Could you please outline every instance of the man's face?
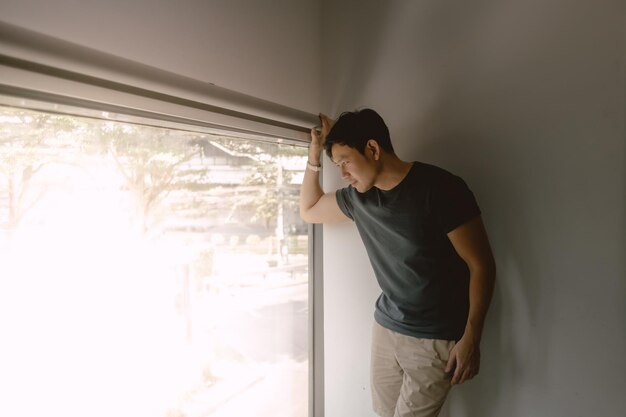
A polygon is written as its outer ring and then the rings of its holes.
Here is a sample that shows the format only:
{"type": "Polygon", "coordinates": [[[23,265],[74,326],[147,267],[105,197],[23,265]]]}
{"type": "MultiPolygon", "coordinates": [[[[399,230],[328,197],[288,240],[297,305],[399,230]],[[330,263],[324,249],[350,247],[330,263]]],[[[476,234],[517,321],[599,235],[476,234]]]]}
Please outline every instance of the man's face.
{"type": "Polygon", "coordinates": [[[348,146],[339,144],[334,144],[331,149],[332,157],[333,162],[338,166],[341,172],[342,179],[350,183],[358,192],[363,193],[370,189],[374,185],[376,176],[376,170],[371,159],[361,153],[357,150],[348,146]]]}

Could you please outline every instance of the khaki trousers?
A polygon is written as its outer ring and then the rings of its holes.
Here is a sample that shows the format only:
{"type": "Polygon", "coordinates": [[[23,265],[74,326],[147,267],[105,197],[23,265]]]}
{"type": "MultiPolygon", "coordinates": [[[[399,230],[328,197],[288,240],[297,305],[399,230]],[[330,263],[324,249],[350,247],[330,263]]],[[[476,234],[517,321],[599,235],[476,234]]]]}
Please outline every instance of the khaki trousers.
{"type": "Polygon", "coordinates": [[[445,370],[451,349],[455,346],[455,341],[417,338],[400,334],[385,328],[374,322],[372,334],[371,375],[372,398],[374,411],[382,417],[434,417],[438,415],[450,389],[451,375],[446,374],[445,370]]]}

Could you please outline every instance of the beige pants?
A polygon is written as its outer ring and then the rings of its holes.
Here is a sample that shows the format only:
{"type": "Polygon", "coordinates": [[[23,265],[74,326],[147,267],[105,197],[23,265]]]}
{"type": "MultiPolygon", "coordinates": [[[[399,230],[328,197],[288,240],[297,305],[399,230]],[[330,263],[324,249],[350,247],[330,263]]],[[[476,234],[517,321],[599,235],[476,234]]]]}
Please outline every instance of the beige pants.
{"type": "Polygon", "coordinates": [[[382,417],[434,417],[438,415],[450,389],[451,376],[444,372],[450,352],[455,345],[454,341],[417,338],[400,334],[385,328],[374,322],[372,338],[371,373],[372,398],[374,411],[382,417]]]}

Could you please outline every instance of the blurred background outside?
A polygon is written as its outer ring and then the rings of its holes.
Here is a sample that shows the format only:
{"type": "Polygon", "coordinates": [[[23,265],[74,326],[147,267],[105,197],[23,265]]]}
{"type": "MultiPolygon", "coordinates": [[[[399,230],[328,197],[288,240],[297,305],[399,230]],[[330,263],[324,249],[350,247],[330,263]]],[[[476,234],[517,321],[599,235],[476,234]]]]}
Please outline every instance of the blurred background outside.
{"type": "Polygon", "coordinates": [[[121,122],[105,112],[89,118],[0,106],[0,393],[0,416],[42,416],[225,417],[242,416],[303,417],[307,415],[309,370],[308,229],[298,216],[297,201],[307,148],[121,122]]]}

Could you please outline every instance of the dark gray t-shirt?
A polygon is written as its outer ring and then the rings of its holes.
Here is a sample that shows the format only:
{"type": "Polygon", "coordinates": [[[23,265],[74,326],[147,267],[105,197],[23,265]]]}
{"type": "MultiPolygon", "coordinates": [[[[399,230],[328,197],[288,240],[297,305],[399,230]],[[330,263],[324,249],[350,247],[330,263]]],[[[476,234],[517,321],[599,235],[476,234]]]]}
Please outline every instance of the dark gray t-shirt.
{"type": "Polygon", "coordinates": [[[376,302],[375,319],[382,326],[397,332],[415,337],[436,339],[459,340],[464,331],[469,307],[469,272],[466,263],[458,256],[446,234],[479,215],[480,211],[473,194],[462,179],[438,167],[418,162],[414,162],[407,176],[392,190],[384,191],[375,187],[362,194],[351,186],[336,191],[337,201],[342,211],[355,222],[368,254],[382,292],[376,302]]]}

